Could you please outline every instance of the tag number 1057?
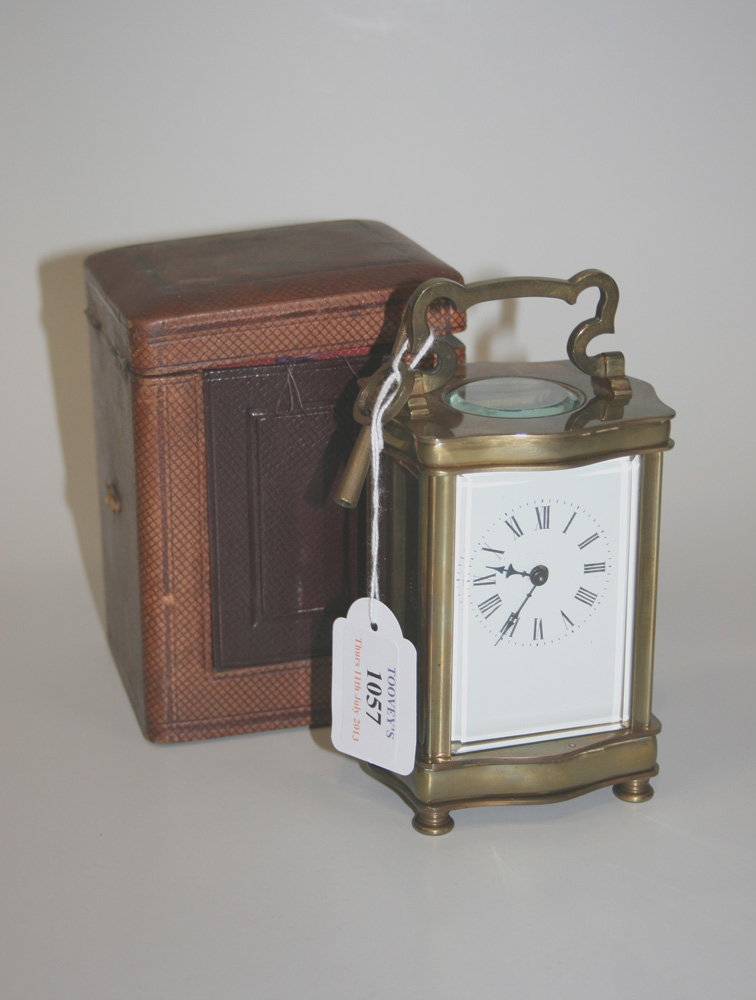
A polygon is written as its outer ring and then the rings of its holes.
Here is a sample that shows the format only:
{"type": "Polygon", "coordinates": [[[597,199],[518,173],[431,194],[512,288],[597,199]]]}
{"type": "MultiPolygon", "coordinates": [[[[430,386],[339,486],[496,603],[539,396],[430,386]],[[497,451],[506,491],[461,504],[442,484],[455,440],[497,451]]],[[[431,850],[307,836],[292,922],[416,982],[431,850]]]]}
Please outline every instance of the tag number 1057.
{"type": "Polygon", "coordinates": [[[366,711],[366,716],[380,726],[382,718],[382,705],[381,701],[382,691],[382,686],[378,682],[382,680],[381,674],[368,670],[367,677],[376,679],[368,682],[366,686],[366,703],[368,708],[375,711],[378,714],[372,714],[371,711],[366,711]]]}

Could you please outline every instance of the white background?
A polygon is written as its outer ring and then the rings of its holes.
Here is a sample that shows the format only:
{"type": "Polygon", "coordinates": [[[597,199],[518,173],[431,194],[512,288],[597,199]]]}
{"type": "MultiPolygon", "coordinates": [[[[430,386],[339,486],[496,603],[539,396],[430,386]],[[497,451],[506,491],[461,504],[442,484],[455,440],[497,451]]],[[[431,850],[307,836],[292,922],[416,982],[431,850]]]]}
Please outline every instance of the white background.
{"type": "MultiPolygon", "coordinates": [[[[756,964],[754,756],[754,308],[756,7],[751,2],[398,0],[148,1],[4,2],[0,16],[2,99],[2,598],[2,865],[0,981],[12,998],[402,997],[429,990],[440,999],[506,990],[521,997],[578,997],[751,998],[756,964]],[[102,635],[96,480],[81,263],[87,252],[133,242],[347,216],[380,219],[403,231],[475,280],[514,273],[565,277],[591,266],[614,275],[622,293],[613,348],[679,412],[666,471],[655,709],[664,724],[656,798],[633,808],[604,791],[561,805],[458,812],[455,832],[436,841],[413,833],[406,805],[329,747],[327,733],[304,730],[166,748],[149,745],[140,736],[102,635]]],[[[478,357],[560,357],[575,314],[561,302],[486,309],[471,318],[478,357]]]]}

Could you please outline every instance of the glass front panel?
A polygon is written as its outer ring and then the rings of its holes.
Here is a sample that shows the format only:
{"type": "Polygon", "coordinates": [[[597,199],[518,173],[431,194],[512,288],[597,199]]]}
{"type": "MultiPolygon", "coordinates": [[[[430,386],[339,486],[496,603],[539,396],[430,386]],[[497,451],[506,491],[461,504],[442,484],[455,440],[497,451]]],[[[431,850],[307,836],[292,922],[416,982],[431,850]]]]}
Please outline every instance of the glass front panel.
{"type": "Polygon", "coordinates": [[[457,479],[455,550],[452,737],[455,753],[622,728],[629,724],[640,461],[639,456],[618,458],[568,470],[502,471],[461,474],[457,479]]]}

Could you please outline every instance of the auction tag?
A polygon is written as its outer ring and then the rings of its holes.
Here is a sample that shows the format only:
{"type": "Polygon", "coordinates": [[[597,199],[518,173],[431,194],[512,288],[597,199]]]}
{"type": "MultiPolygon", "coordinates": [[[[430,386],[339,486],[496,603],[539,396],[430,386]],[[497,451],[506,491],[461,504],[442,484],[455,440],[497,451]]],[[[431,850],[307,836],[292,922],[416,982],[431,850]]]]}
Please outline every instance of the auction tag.
{"type": "Polygon", "coordinates": [[[362,598],[353,603],[345,618],[338,618],[333,624],[332,741],[335,748],[354,757],[403,775],[409,774],[414,768],[416,737],[416,650],[412,643],[403,637],[399,623],[390,609],[377,600],[371,601],[376,630],[371,626],[369,598],[362,598]]]}

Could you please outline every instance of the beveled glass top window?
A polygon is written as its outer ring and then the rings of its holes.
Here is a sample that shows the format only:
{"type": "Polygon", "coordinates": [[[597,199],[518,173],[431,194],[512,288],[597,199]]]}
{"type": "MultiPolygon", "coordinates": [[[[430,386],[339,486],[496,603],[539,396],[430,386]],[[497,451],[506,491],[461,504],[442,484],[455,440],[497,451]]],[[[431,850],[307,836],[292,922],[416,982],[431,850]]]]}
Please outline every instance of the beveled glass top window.
{"type": "Polygon", "coordinates": [[[551,416],[567,413],[579,407],[585,401],[582,394],[562,384],[548,380],[523,377],[502,376],[497,378],[476,379],[458,386],[444,395],[444,402],[452,408],[462,412],[483,416],[517,419],[551,416]]]}

